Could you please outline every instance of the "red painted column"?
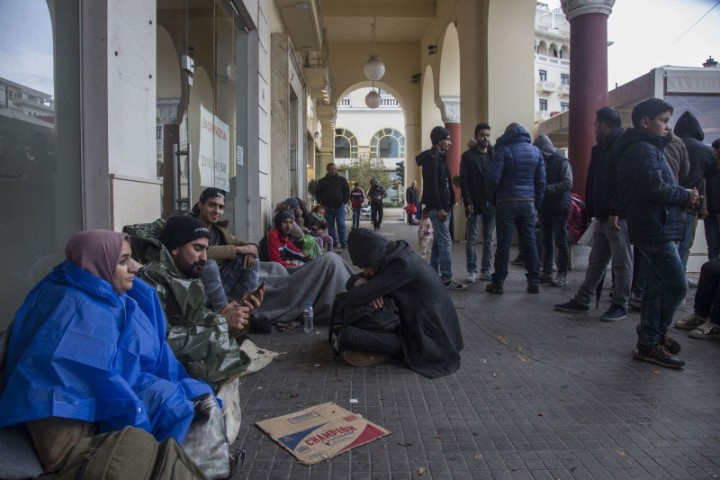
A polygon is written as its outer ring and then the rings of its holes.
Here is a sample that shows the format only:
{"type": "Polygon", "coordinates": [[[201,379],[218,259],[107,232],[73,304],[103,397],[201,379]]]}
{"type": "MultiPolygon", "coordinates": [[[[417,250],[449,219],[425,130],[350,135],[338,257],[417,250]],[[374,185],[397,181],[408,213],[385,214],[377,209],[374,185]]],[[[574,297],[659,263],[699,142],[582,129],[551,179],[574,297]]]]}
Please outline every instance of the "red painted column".
{"type": "MultiPolygon", "coordinates": [[[[460,123],[445,123],[445,128],[450,132],[451,146],[447,154],[447,161],[451,176],[452,178],[460,175],[460,161],[462,153],[462,144],[460,123]]],[[[460,190],[458,186],[455,186],[455,199],[457,203],[462,203],[461,201],[460,190]]]]}
{"type": "Polygon", "coordinates": [[[573,191],[584,195],[586,179],[589,166],[591,149],[596,142],[594,131],[595,112],[608,104],[607,20],[615,0],[562,0],[563,9],[570,23],[570,83],[568,155],[573,169],[573,191]]]}
{"type": "MultiPolygon", "coordinates": [[[[460,114],[460,100],[459,96],[441,96],[439,103],[445,128],[450,132],[451,143],[451,147],[447,154],[447,161],[451,176],[451,178],[459,175],[460,171],[460,161],[463,150],[463,143],[461,135],[460,114]]],[[[455,190],[455,198],[457,203],[462,203],[460,193],[460,189],[456,185],[455,190]]]]}

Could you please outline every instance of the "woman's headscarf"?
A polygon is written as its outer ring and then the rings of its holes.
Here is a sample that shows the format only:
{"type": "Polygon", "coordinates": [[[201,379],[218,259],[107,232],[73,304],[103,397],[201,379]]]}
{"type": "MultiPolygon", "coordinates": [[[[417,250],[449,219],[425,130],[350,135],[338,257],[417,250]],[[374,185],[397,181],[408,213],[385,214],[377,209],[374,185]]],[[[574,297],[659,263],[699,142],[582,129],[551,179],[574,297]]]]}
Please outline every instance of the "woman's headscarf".
{"type": "Polygon", "coordinates": [[[66,245],[65,250],[66,259],[88,272],[104,280],[113,285],[113,276],[119,260],[124,240],[129,240],[129,234],[100,229],[79,232],[71,236],[66,245]]]}

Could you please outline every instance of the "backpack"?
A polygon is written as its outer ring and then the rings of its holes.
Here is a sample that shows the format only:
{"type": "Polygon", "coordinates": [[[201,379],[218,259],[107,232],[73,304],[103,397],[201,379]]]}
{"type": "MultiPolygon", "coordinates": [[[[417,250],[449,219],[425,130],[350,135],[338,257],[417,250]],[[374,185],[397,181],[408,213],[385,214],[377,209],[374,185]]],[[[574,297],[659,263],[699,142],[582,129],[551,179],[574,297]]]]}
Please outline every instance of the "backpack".
{"type": "Polygon", "coordinates": [[[125,427],[124,429],[81,439],[69,454],[68,459],[63,467],[54,478],[58,480],[114,480],[137,479],[172,480],[190,480],[207,478],[192,461],[172,436],[163,442],[157,442],[153,436],[144,430],[133,427],[125,427]]]}

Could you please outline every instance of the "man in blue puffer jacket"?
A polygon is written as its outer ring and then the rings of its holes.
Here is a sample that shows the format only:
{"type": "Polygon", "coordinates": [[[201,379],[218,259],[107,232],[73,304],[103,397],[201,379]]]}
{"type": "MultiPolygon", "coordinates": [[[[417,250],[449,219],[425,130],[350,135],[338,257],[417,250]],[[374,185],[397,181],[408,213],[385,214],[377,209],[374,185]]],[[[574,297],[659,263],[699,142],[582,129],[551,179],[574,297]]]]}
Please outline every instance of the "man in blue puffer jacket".
{"type": "Polygon", "coordinates": [[[620,201],[627,215],[628,234],[638,253],[644,258],[639,271],[640,280],[644,293],[641,304],[641,320],[637,329],[638,339],[634,358],[673,368],[681,368],[685,362],[675,357],[681,348],[677,342],[666,335],[676,309],[685,297],[687,290],[684,269],[675,243],[683,239],[685,231],[684,207],[693,207],[703,200],[696,188],[686,189],[678,184],[664,155],[673,107],[660,99],[652,98],[635,105],[632,114],[633,128],[626,130],[616,142],[616,151],[620,159],[617,173],[618,191],[620,201]]]}
{"type": "Polygon", "coordinates": [[[539,293],[540,274],[535,232],[536,210],[541,205],[546,185],[546,176],[543,157],[539,149],[532,145],[530,135],[522,126],[512,122],[506,129],[504,134],[497,140],[495,154],[489,167],[486,182],[489,198],[494,199],[496,213],[497,248],[492,282],[487,285],[486,290],[490,293],[503,294],[503,285],[508,273],[509,254],[514,225],[518,232],[518,237],[527,272],[528,293],[539,293]]]}

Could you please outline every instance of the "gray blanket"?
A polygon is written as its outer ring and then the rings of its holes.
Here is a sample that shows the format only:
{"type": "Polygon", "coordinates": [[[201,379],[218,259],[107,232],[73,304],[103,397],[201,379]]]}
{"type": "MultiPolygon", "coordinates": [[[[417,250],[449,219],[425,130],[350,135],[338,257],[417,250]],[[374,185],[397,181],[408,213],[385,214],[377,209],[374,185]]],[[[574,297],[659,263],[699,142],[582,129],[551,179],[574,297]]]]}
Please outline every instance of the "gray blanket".
{"type": "Polygon", "coordinates": [[[300,267],[286,268],[279,264],[271,262],[262,262],[260,268],[260,280],[266,282],[265,296],[261,306],[255,314],[256,319],[260,324],[271,325],[292,321],[301,318],[306,303],[309,299],[313,304],[315,323],[329,323],[332,307],[336,294],[345,291],[345,283],[355,271],[339,255],[329,252],[300,267]]]}

